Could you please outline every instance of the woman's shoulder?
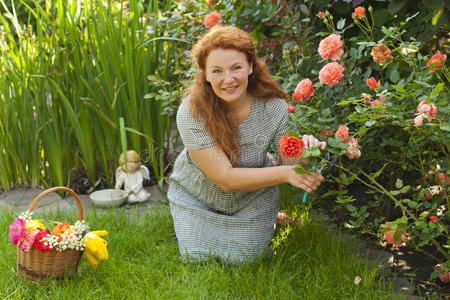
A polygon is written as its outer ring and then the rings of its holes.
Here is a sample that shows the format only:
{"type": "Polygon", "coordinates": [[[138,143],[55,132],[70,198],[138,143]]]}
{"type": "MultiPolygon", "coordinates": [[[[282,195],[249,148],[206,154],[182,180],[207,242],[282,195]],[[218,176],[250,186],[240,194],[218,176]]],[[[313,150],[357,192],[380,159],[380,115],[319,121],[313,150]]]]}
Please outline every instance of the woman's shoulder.
{"type": "Polygon", "coordinates": [[[275,97],[271,98],[259,99],[264,105],[266,111],[271,113],[275,113],[277,114],[287,112],[287,103],[284,99],[275,97]]]}

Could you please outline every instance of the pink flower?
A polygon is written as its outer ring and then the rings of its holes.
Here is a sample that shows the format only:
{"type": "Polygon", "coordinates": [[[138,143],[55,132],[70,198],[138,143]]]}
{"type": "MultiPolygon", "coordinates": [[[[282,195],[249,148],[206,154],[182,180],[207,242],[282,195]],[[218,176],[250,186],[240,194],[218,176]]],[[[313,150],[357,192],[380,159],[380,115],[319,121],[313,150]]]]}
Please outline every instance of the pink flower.
{"type": "Polygon", "coordinates": [[[282,225],[285,225],[290,224],[292,221],[292,217],[286,213],[282,212],[279,212],[277,216],[276,224],[284,226],[282,225]]]}
{"type": "Polygon", "coordinates": [[[423,114],[420,114],[414,118],[414,126],[419,127],[423,125],[423,114]]]}
{"type": "Polygon", "coordinates": [[[325,130],[321,130],[320,133],[324,140],[334,131],[331,129],[327,129],[325,130]]]}
{"type": "Polygon", "coordinates": [[[222,21],[221,19],[221,15],[220,14],[216,12],[212,12],[206,16],[204,20],[204,24],[207,28],[211,28],[213,27],[222,21]]]}
{"type": "Polygon", "coordinates": [[[323,19],[324,17],[325,19],[325,13],[321,11],[320,10],[317,14],[319,17],[323,19]]]}
{"type": "MultiPolygon", "coordinates": [[[[384,236],[387,242],[396,246],[397,246],[404,242],[407,242],[408,238],[407,239],[407,234],[406,230],[402,230],[402,233],[399,241],[395,242],[394,237],[396,230],[390,230],[385,232],[384,231],[384,236]]],[[[390,228],[390,224],[389,225],[388,223],[387,228],[390,228]]]]}
{"type": "Polygon", "coordinates": [[[346,155],[349,159],[353,159],[358,158],[361,156],[360,146],[358,145],[358,141],[353,137],[352,136],[348,142],[349,146],[350,147],[346,148],[346,155]]]}
{"type": "Polygon", "coordinates": [[[438,220],[436,216],[430,216],[430,218],[429,218],[431,222],[437,222],[438,220]]]}
{"type": "Polygon", "coordinates": [[[339,60],[343,54],[344,51],[343,51],[342,47],[343,43],[341,40],[341,35],[331,34],[326,38],[321,41],[319,45],[318,51],[320,55],[323,59],[330,59],[334,61],[339,60]]]}
{"type": "Polygon", "coordinates": [[[30,250],[33,245],[34,244],[36,235],[38,234],[40,230],[38,229],[34,230],[30,231],[32,232],[28,232],[18,240],[17,245],[19,248],[26,252],[30,250]]]}
{"type": "Polygon", "coordinates": [[[208,5],[212,8],[214,8],[215,4],[216,1],[214,0],[208,0],[208,5]]]}
{"type": "Polygon", "coordinates": [[[16,218],[10,226],[9,224],[9,232],[10,242],[16,245],[21,237],[23,237],[26,233],[26,228],[25,226],[26,224],[24,220],[19,218],[16,218]]]}
{"type": "Polygon", "coordinates": [[[41,251],[52,251],[52,248],[47,244],[48,245],[44,245],[42,239],[47,236],[50,232],[46,230],[40,230],[36,236],[35,237],[34,243],[33,246],[37,249],[41,251]]]}
{"type": "Polygon", "coordinates": [[[361,95],[362,99],[363,97],[364,103],[369,104],[371,103],[372,96],[371,94],[363,93],[361,95]]]}
{"type": "Polygon", "coordinates": [[[359,6],[357,7],[356,7],[353,13],[352,13],[354,17],[360,18],[365,15],[365,11],[364,7],[359,6]]]}
{"type": "Polygon", "coordinates": [[[287,109],[289,113],[291,113],[295,111],[295,106],[291,104],[288,104],[288,108],[287,109]]]}
{"type": "Polygon", "coordinates": [[[384,106],[388,105],[387,104],[385,97],[381,96],[383,97],[381,97],[370,102],[370,107],[375,107],[376,105],[381,104],[384,106]]]}
{"type": "MultiPolygon", "coordinates": [[[[442,282],[446,283],[450,282],[450,272],[446,271],[442,275],[438,275],[438,276],[442,282]]],[[[435,266],[442,268],[440,269],[445,270],[445,267],[441,264],[439,264],[435,266]]],[[[435,270],[435,272],[440,272],[437,270],[435,270]]]]}
{"type": "Polygon", "coordinates": [[[437,108],[434,104],[430,104],[425,100],[421,101],[417,107],[418,114],[417,112],[416,116],[417,115],[423,114],[427,116],[428,121],[431,121],[436,117],[437,113],[437,108]]]}
{"type": "Polygon", "coordinates": [[[370,77],[370,78],[366,80],[366,84],[372,89],[376,89],[380,84],[380,81],[377,82],[374,77],[370,77]]]}
{"type": "Polygon", "coordinates": [[[347,143],[348,141],[349,136],[348,135],[348,127],[346,126],[340,126],[336,132],[335,135],[335,137],[337,137],[339,136],[343,138],[343,143],[347,143]]]}
{"type": "Polygon", "coordinates": [[[297,101],[301,100],[305,103],[314,95],[315,91],[313,87],[312,81],[308,78],[301,80],[298,84],[293,94],[293,100],[297,101]]]}
{"type": "Polygon", "coordinates": [[[442,63],[445,63],[446,59],[447,61],[447,56],[438,52],[439,53],[434,54],[427,63],[427,66],[429,69],[428,73],[433,73],[435,70],[440,69],[443,67],[442,63]]]}
{"type": "Polygon", "coordinates": [[[391,51],[386,45],[382,44],[383,45],[376,45],[372,48],[371,55],[373,56],[373,60],[378,63],[383,64],[387,62],[391,57],[391,51]]]}
{"type": "Polygon", "coordinates": [[[437,176],[440,183],[444,183],[444,181],[447,181],[447,183],[450,183],[450,178],[447,174],[443,173],[438,173],[437,176]]]}
{"type": "Polygon", "coordinates": [[[321,84],[327,84],[330,86],[332,86],[336,85],[343,76],[343,72],[345,69],[344,67],[340,65],[336,62],[331,62],[333,63],[329,63],[322,68],[319,73],[319,80],[321,84]]]}

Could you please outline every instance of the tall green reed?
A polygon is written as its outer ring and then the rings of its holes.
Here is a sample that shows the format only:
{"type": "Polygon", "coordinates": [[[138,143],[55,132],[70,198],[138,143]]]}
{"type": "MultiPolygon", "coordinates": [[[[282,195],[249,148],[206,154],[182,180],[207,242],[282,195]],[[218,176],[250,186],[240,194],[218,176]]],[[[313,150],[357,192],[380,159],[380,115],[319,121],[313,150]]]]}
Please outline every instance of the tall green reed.
{"type": "MultiPolygon", "coordinates": [[[[123,117],[127,127],[129,148],[145,154],[145,162],[150,164],[157,180],[163,178],[167,161],[166,157],[170,144],[170,130],[173,114],[163,113],[165,99],[157,99],[145,95],[162,93],[161,86],[148,84],[148,76],[172,84],[163,86],[163,92],[169,95],[176,95],[180,85],[174,80],[173,69],[183,48],[177,47],[181,40],[164,36],[165,27],[171,24],[159,22],[158,0],[151,1],[145,9],[139,0],[124,1],[78,0],[69,1],[57,0],[46,1],[45,7],[35,0],[30,1],[20,0],[21,4],[29,8],[29,25],[21,25],[13,6],[11,10],[0,0],[6,13],[0,19],[3,25],[0,41],[0,50],[2,65],[0,95],[0,178],[3,188],[8,189],[15,184],[34,185],[69,185],[73,175],[84,171],[93,183],[97,176],[104,176],[108,183],[112,183],[115,166],[121,150],[119,124],[119,118],[123,117]],[[34,9],[27,3],[32,3],[34,9]]],[[[172,1],[164,1],[163,6],[169,8],[172,1]]]]}

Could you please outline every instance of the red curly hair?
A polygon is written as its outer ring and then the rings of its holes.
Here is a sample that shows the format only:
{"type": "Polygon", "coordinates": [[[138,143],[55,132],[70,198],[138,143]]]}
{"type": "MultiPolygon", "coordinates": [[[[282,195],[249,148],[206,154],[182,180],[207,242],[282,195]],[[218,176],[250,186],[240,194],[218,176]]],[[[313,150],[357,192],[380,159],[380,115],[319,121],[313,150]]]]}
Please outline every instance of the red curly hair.
{"type": "Polygon", "coordinates": [[[264,62],[258,59],[254,42],[246,32],[238,28],[231,26],[215,26],[195,44],[191,52],[198,66],[198,70],[194,79],[193,84],[186,94],[189,97],[194,113],[193,117],[200,121],[200,117],[205,123],[206,129],[213,139],[216,145],[222,149],[235,167],[238,162],[240,154],[240,149],[237,139],[239,132],[239,128],[235,117],[230,113],[225,104],[214,92],[211,86],[206,80],[205,72],[206,66],[206,60],[210,52],[214,49],[231,49],[239,51],[245,54],[249,64],[253,64],[253,73],[249,75],[247,92],[254,97],[266,99],[277,98],[287,98],[287,94],[272,77],[264,62]]]}

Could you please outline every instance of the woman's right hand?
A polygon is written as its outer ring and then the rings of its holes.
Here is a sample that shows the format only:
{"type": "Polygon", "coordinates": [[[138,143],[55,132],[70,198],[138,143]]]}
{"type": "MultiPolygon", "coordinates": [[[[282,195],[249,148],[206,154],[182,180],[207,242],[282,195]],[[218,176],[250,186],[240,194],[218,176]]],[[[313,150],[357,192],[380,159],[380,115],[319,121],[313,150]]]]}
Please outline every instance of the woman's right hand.
{"type": "Polygon", "coordinates": [[[286,166],[287,170],[287,182],[292,185],[296,187],[300,188],[311,194],[319,187],[321,183],[325,181],[324,177],[320,174],[316,172],[312,173],[306,173],[300,174],[296,173],[293,166],[286,166]]]}

